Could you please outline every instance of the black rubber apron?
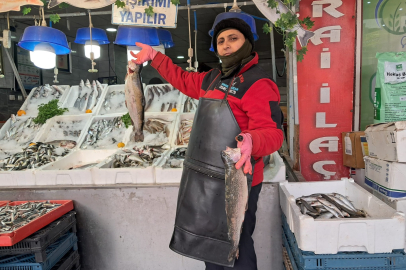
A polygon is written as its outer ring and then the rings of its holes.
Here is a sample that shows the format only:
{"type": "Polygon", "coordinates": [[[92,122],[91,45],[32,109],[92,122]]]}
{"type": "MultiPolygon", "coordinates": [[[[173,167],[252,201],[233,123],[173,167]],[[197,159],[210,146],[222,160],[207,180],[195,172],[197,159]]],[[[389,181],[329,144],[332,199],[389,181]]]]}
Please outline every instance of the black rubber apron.
{"type": "MultiPolygon", "coordinates": [[[[170,244],[172,250],[182,255],[195,259],[231,267],[235,264],[227,260],[231,245],[229,241],[225,208],[225,174],[224,165],[221,159],[221,152],[228,146],[234,148],[238,146],[235,138],[241,131],[227,100],[228,92],[223,99],[200,98],[196,112],[186,155],[179,191],[178,198],[174,232],[170,244]]],[[[248,180],[249,187],[251,187],[252,175],[248,180]]]]}

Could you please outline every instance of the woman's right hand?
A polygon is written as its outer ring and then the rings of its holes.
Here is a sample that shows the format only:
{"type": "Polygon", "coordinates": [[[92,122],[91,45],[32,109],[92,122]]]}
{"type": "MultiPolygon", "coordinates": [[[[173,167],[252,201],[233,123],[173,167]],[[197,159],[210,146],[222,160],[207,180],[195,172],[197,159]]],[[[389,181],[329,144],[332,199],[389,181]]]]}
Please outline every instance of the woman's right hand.
{"type": "Polygon", "coordinates": [[[138,65],[140,65],[147,61],[153,60],[156,55],[158,52],[151,47],[151,46],[137,42],[136,43],[135,45],[143,49],[139,52],[140,53],[135,54],[132,52],[129,53],[136,59],[132,59],[131,61],[138,65]]]}

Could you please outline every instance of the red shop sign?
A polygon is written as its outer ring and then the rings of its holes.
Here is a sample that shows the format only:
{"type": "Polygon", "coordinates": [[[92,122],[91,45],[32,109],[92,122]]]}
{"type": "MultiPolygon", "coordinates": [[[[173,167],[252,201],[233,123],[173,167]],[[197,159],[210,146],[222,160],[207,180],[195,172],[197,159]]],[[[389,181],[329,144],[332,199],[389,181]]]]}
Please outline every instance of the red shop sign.
{"type": "Polygon", "coordinates": [[[343,166],[342,145],[341,132],[352,130],[355,46],[356,11],[356,0],[300,0],[300,19],[309,16],[316,22],[312,30],[315,34],[308,44],[308,51],[303,61],[298,63],[297,70],[300,135],[300,158],[301,172],[307,181],[338,179],[349,176],[349,169],[343,166]]]}

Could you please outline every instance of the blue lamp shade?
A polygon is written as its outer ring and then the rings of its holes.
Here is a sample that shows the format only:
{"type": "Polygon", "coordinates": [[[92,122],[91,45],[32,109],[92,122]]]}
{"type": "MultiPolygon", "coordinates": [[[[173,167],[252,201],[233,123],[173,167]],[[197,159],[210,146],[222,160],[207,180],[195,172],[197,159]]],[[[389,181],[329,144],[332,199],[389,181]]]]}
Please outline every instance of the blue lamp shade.
{"type": "Polygon", "coordinates": [[[158,29],[157,32],[158,32],[158,36],[160,41],[160,43],[164,45],[164,48],[170,48],[174,46],[174,42],[173,42],[171,33],[167,30],[162,29],[158,29]]]}
{"type": "Polygon", "coordinates": [[[66,36],[64,33],[57,29],[43,26],[30,26],[25,29],[18,46],[29,51],[34,51],[35,46],[41,43],[46,43],[53,47],[56,55],[60,55],[69,54],[71,51],[68,44],[66,36]]]}
{"type": "Polygon", "coordinates": [[[160,45],[157,29],[153,28],[139,27],[123,26],[119,26],[117,32],[116,39],[114,43],[118,45],[135,46],[135,43],[138,42],[152,46],[156,46],[160,45]]]}
{"type": "Polygon", "coordinates": [[[222,20],[232,18],[237,18],[241,19],[247,23],[250,27],[254,37],[255,42],[259,37],[257,33],[256,28],[255,19],[249,15],[241,13],[233,12],[225,12],[218,15],[217,15],[212,27],[212,28],[209,32],[209,34],[212,38],[214,30],[214,29],[217,24],[222,20]]]}
{"type": "Polygon", "coordinates": [[[212,43],[209,49],[209,51],[214,52],[214,49],[212,43]]]}
{"type": "MultiPolygon", "coordinates": [[[[96,41],[101,45],[108,44],[110,43],[107,37],[107,36],[106,32],[102,29],[98,28],[93,28],[92,26],[92,40],[96,41]]],[[[87,42],[85,41],[90,41],[90,28],[88,27],[86,28],[79,28],[77,31],[76,38],[74,42],[80,44],[84,44],[87,42]]]]}

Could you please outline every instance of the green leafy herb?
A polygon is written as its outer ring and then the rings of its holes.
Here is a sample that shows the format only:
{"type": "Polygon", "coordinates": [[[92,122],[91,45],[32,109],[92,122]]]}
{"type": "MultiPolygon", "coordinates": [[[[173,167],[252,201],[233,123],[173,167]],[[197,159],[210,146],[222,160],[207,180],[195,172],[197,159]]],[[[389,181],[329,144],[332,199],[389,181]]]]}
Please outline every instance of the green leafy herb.
{"type": "Polygon", "coordinates": [[[273,9],[278,7],[278,2],[277,2],[274,0],[268,0],[267,2],[269,7],[273,8],[273,9]]]}
{"type": "Polygon", "coordinates": [[[297,50],[297,61],[301,62],[304,58],[304,56],[308,50],[306,46],[303,47],[299,50],[297,50]]]}
{"type": "Polygon", "coordinates": [[[115,5],[119,8],[124,8],[125,6],[126,5],[124,1],[117,0],[115,3],[115,5]]]}
{"type": "Polygon", "coordinates": [[[126,127],[127,128],[132,125],[131,118],[129,114],[129,113],[126,114],[121,117],[121,118],[123,122],[126,127]]]}
{"type": "Polygon", "coordinates": [[[147,16],[153,16],[154,12],[153,8],[154,7],[150,6],[149,7],[145,9],[145,12],[147,16]]]}
{"type": "Polygon", "coordinates": [[[302,25],[306,26],[307,29],[311,29],[314,25],[314,21],[311,20],[309,16],[303,19],[304,20],[299,20],[302,25]]]}
{"type": "Polygon", "coordinates": [[[288,32],[286,36],[285,34],[285,46],[288,47],[289,51],[293,51],[293,46],[296,41],[297,33],[297,31],[292,31],[294,32],[288,32]]]}
{"type": "Polygon", "coordinates": [[[174,5],[179,5],[180,4],[180,0],[171,0],[171,3],[174,5]]]}
{"type": "Polygon", "coordinates": [[[22,12],[24,16],[25,15],[26,15],[31,12],[31,8],[29,7],[24,7],[22,12]]]}
{"type": "Polygon", "coordinates": [[[54,24],[59,22],[60,18],[61,17],[57,14],[51,14],[50,17],[50,19],[54,24]]]}
{"type": "Polygon", "coordinates": [[[263,29],[263,33],[267,34],[271,32],[272,30],[272,29],[269,25],[268,23],[265,23],[262,28],[263,29]]]}
{"type": "Polygon", "coordinates": [[[58,99],[53,99],[55,100],[52,100],[46,104],[41,104],[38,108],[38,115],[37,117],[33,119],[34,123],[39,124],[43,124],[49,119],[55,116],[60,115],[69,110],[66,108],[60,108],[58,105],[58,99]]]}
{"type": "Polygon", "coordinates": [[[62,9],[64,9],[70,7],[70,5],[66,3],[62,2],[64,3],[59,4],[59,8],[62,9]]]}

